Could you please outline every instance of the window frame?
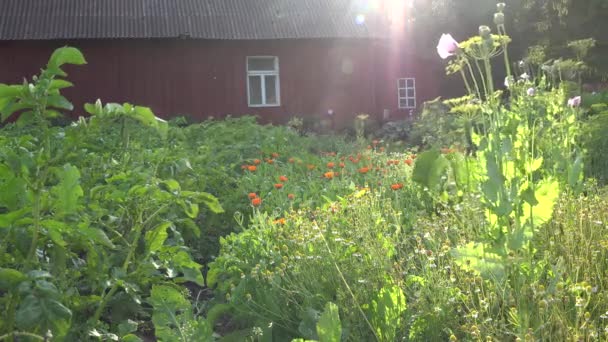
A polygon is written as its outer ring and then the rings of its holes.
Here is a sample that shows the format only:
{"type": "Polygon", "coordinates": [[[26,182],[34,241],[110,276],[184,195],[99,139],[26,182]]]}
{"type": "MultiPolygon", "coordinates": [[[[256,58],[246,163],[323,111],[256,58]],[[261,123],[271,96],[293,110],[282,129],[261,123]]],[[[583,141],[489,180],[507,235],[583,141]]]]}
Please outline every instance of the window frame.
{"type": "Polygon", "coordinates": [[[398,105],[399,109],[417,109],[416,90],[416,77],[406,77],[397,79],[397,85],[398,93],[397,91],[398,105]],[[408,90],[413,90],[413,96],[408,96],[408,90]],[[401,92],[403,89],[405,96],[401,96],[401,92]],[[408,86],[408,81],[411,81],[412,86],[408,86]],[[402,100],[406,101],[405,102],[405,106],[402,106],[402,100]],[[413,106],[410,106],[410,101],[413,101],[413,106]],[[402,80],[404,83],[404,87],[401,87],[402,80]]]}
{"type": "Polygon", "coordinates": [[[273,107],[281,107],[280,84],[280,68],[278,56],[246,56],[246,75],[247,95],[248,107],[252,108],[273,107]],[[269,59],[272,58],[274,63],[274,70],[249,70],[249,63],[250,59],[254,59],[256,58],[265,58],[269,59]],[[250,78],[252,76],[259,76],[261,81],[261,94],[262,104],[252,104],[250,78]],[[272,77],[272,76],[276,77],[275,89],[276,95],[276,103],[267,103],[266,88],[266,77],[272,77]]]}

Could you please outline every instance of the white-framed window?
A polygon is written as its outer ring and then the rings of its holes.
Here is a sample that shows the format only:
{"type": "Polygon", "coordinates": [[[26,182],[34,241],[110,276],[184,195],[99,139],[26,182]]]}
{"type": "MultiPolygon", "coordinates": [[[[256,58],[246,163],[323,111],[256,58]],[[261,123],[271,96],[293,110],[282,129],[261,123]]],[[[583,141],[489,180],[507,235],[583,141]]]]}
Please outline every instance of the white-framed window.
{"type": "Polygon", "coordinates": [[[274,56],[249,56],[247,59],[247,89],[248,103],[249,107],[273,107],[280,106],[280,93],[279,64],[278,57],[274,56]]]}
{"type": "Polygon", "coordinates": [[[398,81],[398,109],[412,109],[416,108],[416,95],[415,78],[399,78],[398,81]]]}

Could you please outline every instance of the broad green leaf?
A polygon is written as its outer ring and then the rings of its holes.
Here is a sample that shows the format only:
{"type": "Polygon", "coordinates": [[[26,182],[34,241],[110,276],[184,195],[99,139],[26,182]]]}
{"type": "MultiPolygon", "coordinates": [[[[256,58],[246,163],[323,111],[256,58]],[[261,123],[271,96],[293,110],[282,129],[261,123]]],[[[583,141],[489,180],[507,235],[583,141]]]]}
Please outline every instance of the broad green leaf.
{"type": "Polygon", "coordinates": [[[418,155],[416,161],[412,176],[412,180],[430,189],[430,175],[433,170],[434,164],[437,159],[440,155],[440,152],[437,150],[429,150],[431,151],[426,151],[418,155]]]}
{"type": "Polygon", "coordinates": [[[581,154],[577,152],[577,156],[573,164],[568,165],[568,184],[572,189],[576,189],[580,188],[580,186],[584,178],[584,172],[583,174],[584,167],[583,158],[581,154]]]}
{"type": "Polygon", "coordinates": [[[121,338],[121,342],[143,342],[143,340],[137,336],[133,334],[130,334],[126,335],[121,338]]]}
{"type": "Polygon", "coordinates": [[[537,205],[539,203],[537,199],[536,198],[534,190],[530,187],[528,186],[527,188],[522,191],[521,196],[522,199],[529,204],[533,206],[537,205]]]}
{"type": "Polygon", "coordinates": [[[82,223],[78,225],[78,232],[93,242],[104,246],[112,249],[116,248],[116,247],[103,230],[89,226],[87,223],[82,223]]]}
{"type": "Polygon", "coordinates": [[[301,320],[298,327],[298,335],[303,336],[307,338],[313,338],[318,339],[317,329],[317,325],[321,312],[311,307],[306,307],[300,315],[301,320]]]}
{"type": "Polygon", "coordinates": [[[51,107],[68,110],[73,110],[73,106],[71,102],[70,102],[64,97],[60,95],[53,95],[47,97],[47,105],[51,107]]]}
{"type": "Polygon", "coordinates": [[[440,184],[441,178],[445,173],[449,165],[449,163],[446,158],[442,156],[438,150],[432,150],[421,153],[417,158],[412,175],[412,179],[416,182],[425,187],[432,190],[436,188],[440,184]]]}
{"type": "Polygon", "coordinates": [[[538,202],[538,204],[532,207],[528,203],[524,203],[523,208],[523,217],[522,221],[534,226],[535,227],[539,226],[549,221],[552,216],[554,206],[559,196],[559,184],[557,181],[549,180],[542,180],[536,187],[535,195],[538,202]],[[530,209],[532,209],[532,216],[530,216],[530,209]]]}
{"type": "Polygon", "coordinates": [[[340,342],[341,340],[342,328],[337,305],[330,302],[329,301],[326,305],[324,310],[320,317],[316,327],[317,333],[319,337],[319,342],[340,342]]]}
{"type": "Polygon", "coordinates": [[[150,108],[146,107],[139,106],[135,106],[134,109],[133,114],[130,116],[143,124],[147,126],[154,127],[156,127],[158,123],[156,117],[150,108]]]}
{"type": "MultiPolygon", "coordinates": [[[[0,112],[2,121],[4,121],[8,119],[11,115],[19,111],[30,108],[31,107],[27,104],[19,102],[11,101],[4,106],[0,108],[0,112]]],[[[25,115],[21,114],[20,118],[24,116],[25,115]]]]}
{"type": "Polygon", "coordinates": [[[48,68],[58,68],[65,64],[82,65],[87,63],[83,55],[78,49],[70,47],[63,47],[55,50],[51,56],[47,65],[48,68]]]}
{"type": "Polygon", "coordinates": [[[15,321],[19,329],[28,330],[32,330],[36,327],[50,328],[54,336],[59,339],[65,335],[69,329],[72,312],[61,303],[54,299],[46,297],[38,297],[31,294],[25,297],[20,304],[15,316],[15,321]]]}
{"type": "Polygon", "coordinates": [[[498,254],[492,251],[483,244],[472,242],[466,245],[456,248],[453,252],[457,264],[464,269],[474,271],[486,279],[502,280],[505,276],[505,270],[504,259],[498,254]]]}
{"type": "Polygon", "coordinates": [[[163,222],[151,230],[147,231],[145,235],[145,240],[148,253],[149,254],[153,253],[160,250],[168,236],[167,229],[171,226],[171,222],[163,222]]]}
{"type": "Polygon", "coordinates": [[[180,291],[172,287],[164,285],[153,285],[151,292],[151,296],[148,301],[152,306],[153,310],[152,315],[152,323],[154,324],[155,334],[159,341],[164,342],[171,342],[175,341],[186,342],[212,341],[212,330],[209,324],[203,319],[196,319],[193,314],[191,304],[180,291]]]}
{"type": "Polygon", "coordinates": [[[95,104],[86,103],[84,106],[85,111],[90,114],[93,115],[102,115],[104,110],[101,101],[98,99],[95,103],[95,104]]]}
{"type": "Polygon", "coordinates": [[[48,237],[56,244],[64,248],[67,244],[64,240],[62,236],[69,228],[65,223],[58,221],[48,219],[50,220],[45,220],[41,221],[41,225],[46,228],[48,237]]]}
{"type": "Polygon", "coordinates": [[[199,213],[199,208],[198,204],[185,200],[178,202],[180,206],[184,209],[184,212],[189,218],[196,219],[199,213]]]}
{"type": "Polygon", "coordinates": [[[57,173],[60,180],[59,184],[51,189],[54,196],[54,203],[53,205],[56,212],[59,216],[64,216],[72,213],[76,211],[78,207],[78,199],[83,196],[83,190],[80,185],[80,173],[77,167],[67,164],[57,173]]]}
{"type": "Polygon", "coordinates": [[[170,192],[174,194],[178,194],[181,189],[179,182],[173,179],[166,179],[168,180],[164,180],[158,185],[164,190],[170,192]]]}
{"type": "Polygon", "coordinates": [[[17,286],[22,282],[28,279],[26,275],[17,270],[12,269],[8,268],[0,268],[0,290],[6,292],[13,289],[17,286]]]}
{"type": "Polygon", "coordinates": [[[217,214],[219,213],[223,213],[224,211],[217,197],[205,192],[199,192],[196,197],[196,199],[200,202],[204,203],[211,211],[217,214]]]}
{"type": "Polygon", "coordinates": [[[180,270],[183,274],[183,278],[176,278],[176,281],[181,282],[190,281],[195,283],[200,286],[204,286],[204,280],[203,276],[201,272],[202,266],[191,259],[190,255],[186,251],[180,250],[172,256],[171,260],[169,260],[172,265],[180,270]]]}
{"type": "Polygon", "coordinates": [[[8,228],[18,220],[20,219],[30,212],[32,210],[29,208],[23,208],[23,209],[15,211],[10,212],[5,214],[0,214],[0,228],[8,228]]]}
{"type": "Polygon", "coordinates": [[[132,333],[137,331],[138,325],[138,323],[130,319],[127,320],[122,322],[118,325],[118,331],[120,335],[124,335],[132,333]]]}
{"type": "Polygon", "coordinates": [[[9,98],[13,98],[18,97],[22,93],[23,87],[22,85],[12,85],[0,84],[0,98],[8,97],[9,98]]]}
{"type": "Polygon", "coordinates": [[[375,299],[373,299],[369,309],[370,313],[370,320],[380,341],[395,341],[397,332],[403,322],[402,317],[407,307],[405,295],[400,287],[396,285],[388,285],[379,290],[375,299]]]}
{"type": "Polygon", "coordinates": [[[74,86],[73,83],[70,82],[66,80],[60,79],[53,79],[50,84],[49,86],[49,90],[58,90],[66,88],[72,87],[74,86]]]}
{"type": "Polygon", "coordinates": [[[531,173],[538,170],[542,165],[543,163],[543,158],[542,156],[538,158],[532,161],[533,162],[529,165],[527,165],[528,167],[527,172],[530,173],[531,173]]]}
{"type": "Polygon", "coordinates": [[[20,304],[15,317],[16,322],[17,326],[21,329],[29,330],[35,327],[43,318],[43,309],[38,298],[34,295],[30,294],[23,299],[20,304]]]}

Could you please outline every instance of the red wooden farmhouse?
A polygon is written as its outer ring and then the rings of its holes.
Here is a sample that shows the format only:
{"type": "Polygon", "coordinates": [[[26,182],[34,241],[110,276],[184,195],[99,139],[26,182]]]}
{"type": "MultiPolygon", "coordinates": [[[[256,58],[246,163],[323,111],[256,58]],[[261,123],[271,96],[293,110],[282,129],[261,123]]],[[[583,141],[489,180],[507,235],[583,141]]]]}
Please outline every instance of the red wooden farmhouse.
{"type": "Polygon", "coordinates": [[[63,92],[75,105],[75,115],[83,114],[82,105],[100,98],[104,102],[129,102],[151,107],[157,115],[167,118],[176,115],[185,115],[197,120],[212,116],[255,114],[264,122],[285,122],[292,117],[333,115],[335,122],[347,124],[359,113],[367,113],[377,117],[403,118],[418,110],[424,101],[436,97],[438,92],[437,69],[417,55],[407,18],[408,8],[406,0],[0,0],[0,83],[17,83],[36,74],[55,48],[68,45],[82,49],[89,65],[69,68],[69,78],[76,86],[63,92]]]}

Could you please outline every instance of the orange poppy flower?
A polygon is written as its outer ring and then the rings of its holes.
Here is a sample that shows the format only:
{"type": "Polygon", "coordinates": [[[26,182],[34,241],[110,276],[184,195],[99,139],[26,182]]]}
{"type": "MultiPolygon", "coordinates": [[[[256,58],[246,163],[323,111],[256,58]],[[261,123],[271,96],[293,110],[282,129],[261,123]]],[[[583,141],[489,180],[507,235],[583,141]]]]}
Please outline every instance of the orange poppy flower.
{"type": "Polygon", "coordinates": [[[324,172],[324,177],[327,179],[333,179],[334,175],[334,172],[326,172],[325,174],[324,172]]]}
{"type": "Polygon", "coordinates": [[[278,158],[279,156],[279,154],[275,152],[276,153],[272,153],[272,157],[274,158],[278,158]]]}
{"type": "Polygon", "coordinates": [[[286,223],[286,219],[284,218],[281,218],[274,220],[274,224],[276,224],[285,225],[286,223]]]}
{"type": "Polygon", "coordinates": [[[257,197],[251,200],[251,204],[255,207],[257,207],[261,205],[262,201],[263,200],[259,197],[257,197]]]}
{"type": "Polygon", "coordinates": [[[412,159],[408,159],[404,161],[408,166],[412,166],[413,162],[413,161],[412,159]]]}
{"type": "Polygon", "coordinates": [[[391,189],[395,191],[398,190],[402,189],[404,185],[401,183],[396,183],[391,185],[391,189]]]}
{"type": "Polygon", "coordinates": [[[261,160],[259,159],[254,159],[253,164],[255,165],[259,165],[261,162],[261,160]]]}
{"type": "Polygon", "coordinates": [[[254,165],[251,165],[247,166],[248,171],[253,172],[255,172],[257,169],[258,168],[254,165]]]}
{"type": "Polygon", "coordinates": [[[274,162],[274,160],[272,159],[266,159],[266,162],[269,164],[273,164],[274,162]]]}
{"type": "Polygon", "coordinates": [[[367,167],[363,167],[359,169],[358,168],[358,172],[364,174],[368,172],[369,170],[369,168],[367,167]]]}
{"type": "Polygon", "coordinates": [[[253,199],[257,198],[257,194],[255,193],[249,193],[248,195],[249,199],[253,199]]]}
{"type": "Polygon", "coordinates": [[[327,167],[331,169],[334,168],[335,164],[334,162],[328,162],[327,165],[327,167]]]}
{"type": "Polygon", "coordinates": [[[274,184],[274,186],[276,189],[280,189],[283,188],[283,184],[281,183],[278,183],[274,184]]]}
{"type": "Polygon", "coordinates": [[[294,200],[295,199],[295,195],[290,193],[290,195],[289,193],[287,197],[289,198],[287,199],[294,200]]]}
{"type": "Polygon", "coordinates": [[[345,163],[341,162],[339,165],[340,168],[344,168],[345,167],[345,163]]]}
{"type": "Polygon", "coordinates": [[[289,180],[288,179],[286,176],[283,175],[279,177],[279,179],[281,182],[285,182],[289,180]]]}

